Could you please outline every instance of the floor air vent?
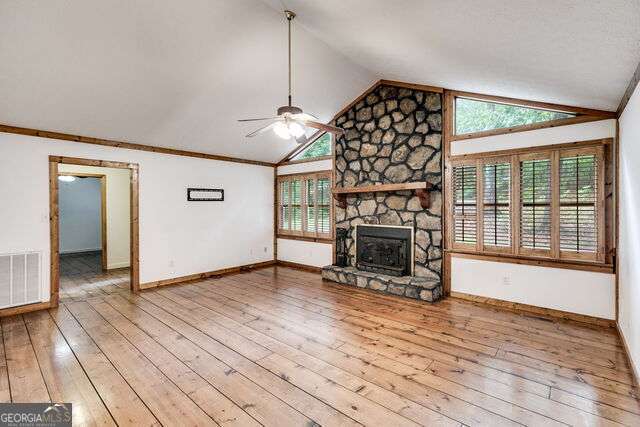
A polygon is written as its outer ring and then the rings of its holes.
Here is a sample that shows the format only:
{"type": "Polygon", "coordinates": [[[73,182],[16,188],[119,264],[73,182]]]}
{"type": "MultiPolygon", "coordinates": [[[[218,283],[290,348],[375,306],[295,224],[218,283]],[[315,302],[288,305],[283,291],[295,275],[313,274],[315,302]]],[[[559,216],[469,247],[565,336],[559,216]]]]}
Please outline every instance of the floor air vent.
{"type": "Polygon", "coordinates": [[[5,308],[40,302],[41,300],[41,266],[40,253],[36,252],[27,252],[25,253],[0,255],[0,308],[5,308]]]}

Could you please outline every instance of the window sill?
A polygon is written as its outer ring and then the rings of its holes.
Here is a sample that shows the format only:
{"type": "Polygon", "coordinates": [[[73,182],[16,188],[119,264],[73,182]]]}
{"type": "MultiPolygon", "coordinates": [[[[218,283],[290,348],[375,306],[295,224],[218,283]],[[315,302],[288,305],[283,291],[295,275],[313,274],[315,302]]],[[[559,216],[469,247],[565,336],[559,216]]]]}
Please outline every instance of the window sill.
{"type": "Polygon", "coordinates": [[[309,242],[329,244],[333,243],[335,241],[331,238],[319,237],[310,237],[295,235],[282,234],[278,234],[275,236],[279,239],[283,239],[303,241],[309,242]]]}
{"type": "Polygon", "coordinates": [[[614,272],[614,267],[612,264],[584,261],[577,261],[561,259],[553,259],[537,257],[521,256],[506,254],[497,254],[481,253],[472,251],[450,250],[445,250],[445,254],[451,257],[482,260],[496,262],[520,264],[521,265],[531,265],[543,267],[559,268],[613,274],[614,272]]]}

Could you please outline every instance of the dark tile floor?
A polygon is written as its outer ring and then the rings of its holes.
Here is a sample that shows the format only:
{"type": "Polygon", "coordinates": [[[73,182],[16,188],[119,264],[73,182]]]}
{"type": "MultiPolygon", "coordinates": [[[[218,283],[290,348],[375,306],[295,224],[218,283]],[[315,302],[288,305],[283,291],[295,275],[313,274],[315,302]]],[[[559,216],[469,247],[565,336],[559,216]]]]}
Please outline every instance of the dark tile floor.
{"type": "Polygon", "coordinates": [[[60,257],[60,297],[61,301],[75,300],[117,292],[128,291],[130,284],[130,272],[129,268],[118,269],[107,271],[102,271],[101,256],[101,251],[89,252],[73,254],[62,254],[60,257]]]}

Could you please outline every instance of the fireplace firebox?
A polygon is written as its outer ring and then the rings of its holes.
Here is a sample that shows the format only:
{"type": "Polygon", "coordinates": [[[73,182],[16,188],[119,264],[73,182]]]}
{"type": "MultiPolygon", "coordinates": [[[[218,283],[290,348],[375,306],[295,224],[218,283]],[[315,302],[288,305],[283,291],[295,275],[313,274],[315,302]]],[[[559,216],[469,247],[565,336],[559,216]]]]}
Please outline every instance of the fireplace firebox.
{"type": "Polygon", "coordinates": [[[413,227],[372,225],[358,224],[356,228],[356,269],[395,276],[402,276],[413,275],[413,227]]]}

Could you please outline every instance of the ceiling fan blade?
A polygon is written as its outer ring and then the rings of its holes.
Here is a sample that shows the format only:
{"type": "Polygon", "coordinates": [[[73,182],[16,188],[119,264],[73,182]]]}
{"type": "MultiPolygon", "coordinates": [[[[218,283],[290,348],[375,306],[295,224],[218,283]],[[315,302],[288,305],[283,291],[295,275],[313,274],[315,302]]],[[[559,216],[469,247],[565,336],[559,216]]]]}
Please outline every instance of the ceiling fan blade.
{"type": "Polygon", "coordinates": [[[292,116],[294,119],[299,120],[307,121],[308,120],[318,121],[319,120],[318,117],[315,116],[311,114],[302,112],[303,113],[293,114],[292,116]]]}
{"type": "Polygon", "coordinates": [[[307,120],[304,122],[306,126],[321,130],[332,133],[338,135],[344,134],[344,130],[341,128],[325,124],[310,120],[307,120]]]}
{"type": "Polygon", "coordinates": [[[261,118],[243,119],[239,119],[238,122],[249,122],[256,121],[273,120],[281,118],[278,116],[275,117],[261,118]]]}
{"type": "Polygon", "coordinates": [[[263,133],[271,129],[276,123],[277,122],[273,122],[258,129],[246,135],[246,137],[253,137],[263,133]]]}

